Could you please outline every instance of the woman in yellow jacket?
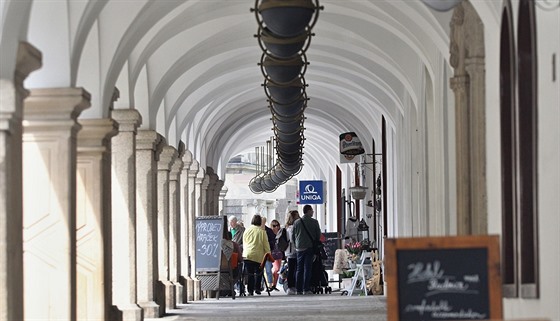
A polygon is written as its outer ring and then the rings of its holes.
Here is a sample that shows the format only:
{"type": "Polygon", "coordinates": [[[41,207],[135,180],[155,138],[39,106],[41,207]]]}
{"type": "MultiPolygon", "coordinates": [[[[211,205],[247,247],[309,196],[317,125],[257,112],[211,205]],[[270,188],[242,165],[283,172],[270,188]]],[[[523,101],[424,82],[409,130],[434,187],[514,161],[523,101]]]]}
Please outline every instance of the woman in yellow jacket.
{"type": "Polygon", "coordinates": [[[268,242],[268,238],[266,232],[261,227],[262,219],[260,215],[256,214],[252,218],[250,227],[246,229],[243,235],[243,253],[245,269],[245,272],[248,277],[247,283],[248,295],[252,296],[254,292],[260,296],[261,292],[262,274],[260,270],[260,266],[265,254],[270,252],[270,246],[268,242]]]}

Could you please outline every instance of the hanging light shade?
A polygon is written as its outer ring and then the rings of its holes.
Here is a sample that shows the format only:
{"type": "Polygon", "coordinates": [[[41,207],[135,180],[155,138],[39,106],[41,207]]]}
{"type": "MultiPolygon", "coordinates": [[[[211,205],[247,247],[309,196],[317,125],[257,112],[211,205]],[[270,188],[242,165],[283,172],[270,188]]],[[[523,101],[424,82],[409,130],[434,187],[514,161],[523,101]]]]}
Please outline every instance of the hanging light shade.
{"type": "Polygon", "coordinates": [[[262,1],[258,9],[263,21],[266,25],[273,33],[282,37],[293,37],[304,33],[307,27],[309,27],[311,20],[315,11],[315,7],[312,0],[262,0],[262,1]]]}
{"type": "Polygon", "coordinates": [[[261,29],[258,37],[261,48],[270,55],[275,57],[284,59],[292,57],[299,54],[301,52],[305,52],[309,46],[310,38],[308,32],[294,37],[285,38],[272,34],[268,28],[261,29]]]}
{"type": "Polygon", "coordinates": [[[297,79],[295,78],[301,77],[304,72],[304,67],[305,65],[303,56],[296,56],[292,58],[284,59],[277,59],[263,54],[263,57],[261,65],[264,76],[272,82],[279,84],[287,84],[297,79]]]}
{"type": "Polygon", "coordinates": [[[283,104],[271,103],[272,112],[279,118],[291,118],[299,116],[302,114],[305,108],[306,100],[300,99],[288,104],[283,104]]]}
{"type": "Polygon", "coordinates": [[[285,85],[281,85],[273,83],[269,81],[265,81],[265,92],[270,100],[274,103],[283,104],[289,104],[294,102],[302,98],[304,93],[305,84],[303,78],[299,78],[294,81],[290,83],[285,85]]]}
{"type": "Polygon", "coordinates": [[[462,0],[421,0],[424,4],[433,9],[437,11],[442,11],[440,12],[448,11],[452,9],[459,4],[462,0]]]}

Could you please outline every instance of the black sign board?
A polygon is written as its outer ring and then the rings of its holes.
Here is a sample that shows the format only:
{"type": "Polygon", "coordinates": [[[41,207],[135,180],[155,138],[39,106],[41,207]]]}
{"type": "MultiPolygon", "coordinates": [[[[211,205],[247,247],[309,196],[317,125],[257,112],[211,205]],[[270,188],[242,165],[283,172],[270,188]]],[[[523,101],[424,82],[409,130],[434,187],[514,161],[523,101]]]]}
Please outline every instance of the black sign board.
{"type": "Polygon", "coordinates": [[[210,271],[217,271],[220,269],[221,249],[221,242],[223,238],[223,230],[226,222],[226,218],[221,216],[209,216],[205,217],[197,217],[195,221],[195,231],[196,235],[195,244],[196,248],[195,259],[195,272],[210,271]]]}
{"type": "Polygon", "coordinates": [[[388,239],[385,244],[386,250],[386,275],[388,287],[388,320],[477,320],[502,318],[501,291],[501,283],[499,267],[499,242],[497,236],[463,236],[459,237],[411,238],[388,239]]]}
{"type": "Polygon", "coordinates": [[[340,244],[341,240],[337,232],[327,232],[322,234],[325,236],[324,247],[328,258],[323,261],[323,265],[328,269],[333,269],[335,253],[337,249],[340,249],[340,244]]]}

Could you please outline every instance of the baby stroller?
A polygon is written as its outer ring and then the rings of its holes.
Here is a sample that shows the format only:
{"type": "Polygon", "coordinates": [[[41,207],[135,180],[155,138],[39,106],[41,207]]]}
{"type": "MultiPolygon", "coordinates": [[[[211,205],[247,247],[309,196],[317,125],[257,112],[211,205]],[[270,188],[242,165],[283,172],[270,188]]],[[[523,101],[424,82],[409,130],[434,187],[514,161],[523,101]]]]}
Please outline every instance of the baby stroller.
{"type": "Polygon", "coordinates": [[[332,289],[329,285],[328,280],[328,275],[326,271],[325,267],[323,263],[323,260],[320,255],[316,255],[313,262],[312,267],[311,289],[314,294],[332,294],[332,289]]]}
{"type": "Polygon", "coordinates": [[[279,272],[279,276],[278,281],[282,286],[285,293],[286,292],[287,294],[288,288],[288,263],[286,259],[279,272]]]}

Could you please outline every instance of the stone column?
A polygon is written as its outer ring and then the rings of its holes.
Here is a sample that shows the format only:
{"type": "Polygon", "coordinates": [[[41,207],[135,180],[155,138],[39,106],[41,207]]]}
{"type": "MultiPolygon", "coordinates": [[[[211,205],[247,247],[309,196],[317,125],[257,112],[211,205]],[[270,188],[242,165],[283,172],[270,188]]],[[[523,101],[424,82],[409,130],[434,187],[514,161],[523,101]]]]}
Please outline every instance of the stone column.
{"type": "MultiPolygon", "coordinates": [[[[205,177],[204,170],[200,168],[199,164],[197,163],[199,170],[195,179],[194,202],[194,218],[201,216],[203,216],[202,209],[202,187],[203,181],[205,177]]],[[[200,286],[200,281],[195,278],[194,283],[194,300],[198,301],[202,299],[201,291],[200,286]]],[[[196,245],[194,242],[194,250],[191,255],[191,259],[193,263],[194,274],[196,275],[196,262],[195,257],[196,245]]],[[[193,241],[196,237],[196,234],[193,234],[193,241]]],[[[193,230],[194,232],[194,225],[193,230]]]]}
{"type": "Polygon", "coordinates": [[[111,170],[110,139],[118,132],[118,124],[111,119],[85,119],[78,122],[83,126],[78,134],[77,161],[77,199],[76,210],[77,214],[76,233],[77,255],[77,287],[78,291],[77,302],[77,316],[79,320],[100,320],[108,318],[110,291],[110,274],[107,270],[106,259],[110,257],[110,249],[106,248],[107,241],[110,237],[111,203],[111,170]]]}
{"type": "Polygon", "coordinates": [[[214,216],[219,214],[215,210],[215,194],[216,184],[218,180],[218,176],[216,175],[211,167],[207,167],[206,173],[208,182],[205,189],[206,193],[206,197],[205,198],[206,202],[205,211],[205,215],[210,216],[214,216]]]}
{"type": "Polygon", "coordinates": [[[22,269],[23,263],[23,218],[22,155],[22,137],[23,99],[28,96],[28,91],[24,89],[23,83],[29,74],[41,66],[41,53],[28,43],[23,42],[19,44],[13,82],[6,79],[0,79],[0,217],[0,307],[0,320],[23,320],[23,312],[24,300],[23,295],[24,277],[22,269]]]}
{"type": "Polygon", "coordinates": [[[144,317],[149,318],[157,318],[164,315],[165,310],[156,303],[156,291],[158,278],[157,223],[157,164],[164,142],[164,138],[156,132],[151,130],[139,130],[137,134],[136,143],[136,166],[137,220],[137,268],[138,296],[137,301],[139,306],[143,309],[144,317]]]}
{"type": "Polygon", "coordinates": [[[180,217],[180,189],[181,182],[180,177],[183,167],[182,155],[178,153],[176,158],[174,158],[169,175],[169,260],[170,280],[175,286],[176,299],[175,304],[181,304],[183,296],[183,287],[179,281],[181,267],[180,265],[181,261],[180,258],[181,254],[180,241],[180,227],[182,224],[180,217]]]}
{"type": "Polygon", "coordinates": [[[218,211],[220,214],[221,215],[226,215],[229,213],[225,213],[223,209],[224,209],[224,205],[226,194],[227,196],[228,188],[224,186],[223,187],[224,182],[222,181],[222,187],[219,194],[219,206],[218,211]]]}
{"type": "Polygon", "coordinates": [[[80,113],[90,105],[90,94],[80,88],[57,88],[55,89],[34,89],[24,103],[23,164],[23,198],[24,210],[23,214],[24,264],[24,314],[26,319],[74,320],[77,316],[76,311],[76,195],[77,133],[81,126],[76,121],[80,113]]]}
{"type": "Polygon", "coordinates": [[[470,204],[470,162],[468,158],[469,144],[469,123],[467,95],[468,91],[468,76],[456,76],[451,79],[451,87],[455,95],[455,111],[456,133],[456,153],[457,157],[456,161],[457,199],[457,233],[460,235],[466,235],[470,234],[470,215],[471,211],[470,204]]]}
{"type": "Polygon", "coordinates": [[[471,220],[470,224],[472,234],[487,234],[487,199],[486,176],[486,125],[485,118],[486,114],[485,101],[485,60],[483,56],[467,58],[465,62],[465,68],[469,76],[471,85],[469,92],[469,114],[471,127],[470,136],[470,146],[469,153],[471,165],[470,189],[471,201],[471,220]]]}
{"type": "Polygon", "coordinates": [[[176,149],[170,146],[164,146],[158,164],[158,215],[158,251],[159,273],[159,279],[163,284],[165,288],[165,310],[171,309],[175,309],[175,285],[170,281],[169,250],[169,174],[173,161],[177,157],[177,153],[176,149]]]}
{"type": "Polygon", "coordinates": [[[187,287],[187,301],[191,301],[195,300],[195,288],[197,284],[200,290],[199,282],[196,280],[195,259],[195,235],[196,237],[195,228],[196,207],[197,200],[196,199],[196,180],[199,169],[199,165],[197,161],[193,159],[191,165],[188,169],[187,182],[188,189],[187,202],[187,220],[188,218],[187,229],[188,236],[187,240],[188,244],[189,276],[187,287]]]}
{"type": "Polygon", "coordinates": [[[213,214],[209,213],[208,206],[208,188],[210,184],[210,176],[204,173],[202,176],[199,172],[199,176],[201,176],[200,188],[200,210],[201,211],[197,212],[197,216],[209,216],[213,214]]]}
{"type": "Polygon", "coordinates": [[[215,187],[214,200],[214,212],[218,215],[223,215],[226,213],[222,213],[221,210],[223,206],[223,201],[225,196],[224,192],[222,196],[222,189],[224,186],[224,181],[220,180],[217,180],[215,187]]]}
{"type": "Polygon", "coordinates": [[[113,289],[113,303],[117,314],[113,319],[126,320],[142,320],[142,310],[137,304],[136,257],[136,131],[142,120],[138,111],[131,109],[116,109],[111,112],[111,116],[119,125],[119,132],[112,140],[111,144],[112,154],[112,263],[113,289]]]}
{"type": "Polygon", "coordinates": [[[185,150],[182,158],[183,164],[183,168],[181,174],[182,179],[180,187],[180,223],[180,247],[179,258],[180,262],[179,281],[184,286],[183,293],[182,303],[187,303],[189,296],[189,287],[192,287],[192,280],[189,273],[189,237],[190,239],[189,226],[192,223],[188,214],[189,210],[189,169],[192,163],[192,154],[187,150],[185,150]]]}

